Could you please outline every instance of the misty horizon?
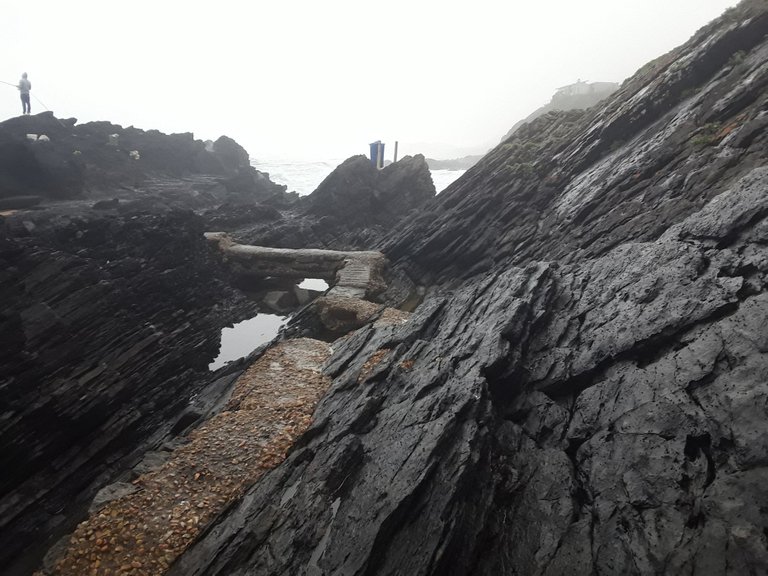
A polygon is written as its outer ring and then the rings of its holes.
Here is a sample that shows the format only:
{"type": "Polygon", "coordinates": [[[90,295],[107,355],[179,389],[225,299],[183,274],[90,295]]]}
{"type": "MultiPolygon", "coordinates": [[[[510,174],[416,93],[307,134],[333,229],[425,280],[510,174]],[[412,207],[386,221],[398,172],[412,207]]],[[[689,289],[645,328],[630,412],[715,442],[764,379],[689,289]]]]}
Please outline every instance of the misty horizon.
{"type": "MultiPolygon", "coordinates": [[[[725,0],[667,2],[634,0],[620,4],[594,0],[575,5],[560,0],[543,5],[498,6],[490,0],[476,4],[424,2],[414,6],[398,0],[383,7],[344,2],[243,7],[225,2],[203,7],[171,2],[151,3],[141,0],[121,8],[85,0],[64,4],[44,1],[31,12],[26,5],[5,6],[10,31],[0,41],[5,59],[0,65],[0,81],[15,82],[26,70],[33,85],[32,114],[43,111],[38,99],[59,117],[77,117],[79,122],[105,120],[121,125],[170,132],[192,132],[202,141],[226,134],[241,143],[253,158],[340,158],[366,153],[368,143],[379,139],[387,143],[386,158],[392,158],[395,140],[399,141],[399,155],[421,153],[441,159],[482,153],[499,141],[513,124],[550,100],[557,88],[580,80],[621,82],[649,61],[685,42],[695,31],[737,2],[725,0]]],[[[8,85],[0,90],[0,119],[21,114],[18,94],[8,85]]]]}

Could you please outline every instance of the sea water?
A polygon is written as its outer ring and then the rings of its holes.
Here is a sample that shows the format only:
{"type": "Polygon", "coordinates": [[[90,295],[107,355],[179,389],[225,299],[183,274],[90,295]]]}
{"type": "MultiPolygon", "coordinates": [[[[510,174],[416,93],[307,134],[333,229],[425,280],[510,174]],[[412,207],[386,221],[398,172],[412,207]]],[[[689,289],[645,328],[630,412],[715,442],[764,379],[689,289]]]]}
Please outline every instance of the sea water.
{"type": "MultiPolygon", "coordinates": [[[[307,195],[314,191],[319,185],[343,160],[339,159],[334,159],[315,161],[285,160],[262,160],[252,159],[251,163],[257,170],[268,173],[273,182],[287,186],[288,191],[295,191],[300,195],[307,195]]],[[[431,170],[432,179],[438,194],[446,188],[463,174],[466,170],[431,170]]]]}
{"type": "Polygon", "coordinates": [[[325,178],[343,161],[341,160],[310,161],[288,160],[277,160],[263,161],[252,159],[251,164],[259,171],[268,173],[273,182],[287,186],[288,191],[294,191],[301,195],[307,195],[314,191],[325,178]]]}
{"type": "Polygon", "coordinates": [[[467,170],[444,170],[431,170],[432,179],[438,194],[446,189],[451,184],[464,174],[467,170]]]}

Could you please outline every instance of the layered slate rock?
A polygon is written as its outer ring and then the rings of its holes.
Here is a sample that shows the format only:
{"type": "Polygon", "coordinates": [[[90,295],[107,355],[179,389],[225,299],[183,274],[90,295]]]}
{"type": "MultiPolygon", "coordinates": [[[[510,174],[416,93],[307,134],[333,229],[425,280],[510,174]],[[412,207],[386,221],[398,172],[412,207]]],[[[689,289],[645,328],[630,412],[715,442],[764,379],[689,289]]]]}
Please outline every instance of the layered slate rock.
{"type": "Polygon", "coordinates": [[[408,261],[412,275],[433,277],[441,282],[470,277],[499,265],[520,264],[535,260],[573,261],[600,256],[622,242],[655,240],[670,226],[695,211],[764,160],[767,145],[766,89],[768,85],[768,46],[764,37],[768,22],[764,1],[744,2],[716,22],[702,29],[686,44],[644,67],[605,103],[587,111],[552,112],[521,128],[421,210],[419,217],[407,221],[390,236],[383,250],[391,260],[408,261]]]}
{"type": "Polygon", "coordinates": [[[174,566],[172,574],[500,574],[513,569],[525,574],[729,574],[758,573],[767,566],[764,462],[768,452],[766,421],[768,362],[762,327],[768,319],[766,233],[768,220],[768,169],[757,170],[655,242],[627,244],[585,264],[539,263],[485,275],[449,294],[432,296],[404,326],[369,325],[336,344],[327,371],[335,380],[315,415],[315,422],[284,464],[267,475],[174,566]]]}
{"type": "Polygon", "coordinates": [[[228,286],[225,273],[204,240],[202,221],[190,212],[118,215],[86,210],[65,215],[55,211],[19,213],[3,221],[0,239],[0,465],[0,561],[6,574],[29,574],[58,535],[66,533],[85,512],[95,492],[138,461],[148,448],[158,449],[191,398],[202,391],[209,378],[207,365],[218,352],[220,329],[230,321],[252,313],[253,306],[228,286]]]}
{"type": "Polygon", "coordinates": [[[597,111],[549,114],[524,127],[394,233],[384,251],[417,282],[433,282],[432,291],[410,321],[398,326],[368,325],[335,344],[326,370],[334,382],[315,413],[315,421],[284,463],[257,482],[236,506],[221,516],[170,570],[173,575],[302,574],[558,575],[569,574],[762,574],[768,572],[768,503],[765,490],[768,455],[768,358],[764,332],[768,314],[768,171],[765,167],[768,70],[768,4],[750,0],[698,32],[690,42],[640,71],[597,111]]]}
{"type": "MultiPolygon", "coordinates": [[[[768,7],[763,0],[749,0],[700,31],[688,44],[641,69],[607,104],[593,111],[548,114],[521,129],[448,190],[390,232],[383,223],[346,225],[308,203],[278,213],[255,210],[264,221],[247,233],[307,247],[387,241],[385,251],[402,273],[432,288],[412,319],[361,309],[358,330],[333,343],[324,372],[331,386],[284,462],[264,474],[227,508],[206,508],[205,527],[194,521],[195,540],[170,568],[171,574],[411,574],[458,575],[535,574],[762,574],[768,570],[766,463],[768,459],[768,367],[764,329],[768,316],[768,171],[765,166],[768,7]]],[[[216,280],[196,217],[146,208],[120,214],[121,201],[93,219],[58,215],[51,223],[23,212],[9,220],[10,232],[0,237],[3,301],[0,359],[6,379],[0,423],[3,463],[0,558],[9,574],[27,574],[55,535],[66,532],[97,490],[146,452],[216,407],[234,379],[230,374],[205,387],[201,374],[220,315],[213,292],[231,294],[216,280]],[[173,418],[199,392],[175,426],[173,418]],[[80,347],[90,337],[99,345],[80,347]]],[[[169,523],[191,513],[180,492],[169,496],[169,523]]],[[[367,182],[362,163],[350,161],[350,184],[367,182]]],[[[113,564],[129,574],[142,559],[120,557],[113,564]]],[[[102,497],[137,497],[124,482],[102,497]]],[[[164,466],[155,449],[144,460],[144,468],[164,466]]],[[[177,192],[175,180],[154,180],[177,192]]],[[[204,424],[190,438],[206,437],[204,424]]]]}

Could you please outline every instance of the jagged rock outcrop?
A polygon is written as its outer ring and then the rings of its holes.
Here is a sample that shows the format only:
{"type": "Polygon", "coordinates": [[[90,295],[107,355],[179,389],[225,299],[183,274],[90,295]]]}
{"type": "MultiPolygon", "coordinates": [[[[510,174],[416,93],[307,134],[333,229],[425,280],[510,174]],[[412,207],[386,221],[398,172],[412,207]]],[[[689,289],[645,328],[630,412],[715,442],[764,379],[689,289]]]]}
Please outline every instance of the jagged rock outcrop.
{"type": "Polygon", "coordinates": [[[423,155],[407,156],[379,171],[365,156],[359,155],[348,159],[334,170],[303,203],[303,212],[318,217],[331,218],[336,226],[390,225],[401,217],[434,197],[435,190],[423,155]]]}
{"type": "Polygon", "coordinates": [[[768,82],[765,5],[760,2],[747,3],[697,33],[689,43],[643,68],[603,105],[588,111],[552,112],[520,128],[511,139],[495,148],[483,160],[421,210],[420,216],[403,223],[383,249],[392,260],[409,260],[415,275],[428,273],[441,279],[471,276],[499,265],[541,260],[573,261],[600,256],[624,241],[656,239],[671,225],[702,206],[764,160],[766,145],[766,86],[768,82]]]}
{"type": "Polygon", "coordinates": [[[378,171],[365,156],[359,155],[348,159],[340,165],[308,196],[302,197],[294,208],[271,226],[260,225],[225,230],[232,233],[243,243],[284,248],[325,247],[339,250],[370,249],[381,244],[391,228],[425,205],[436,193],[426,161],[422,155],[408,156],[378,171]]]}
{"type": "Polygon", "coordinates": [[[768,317],[766,229],[768,169],[759,169],[655,242],[627,244],[598,259],[566,266],[538,263],[485,276],[448,295],[435,296],[422,305],[414,320],[400,328],[369,326],[336,345],[327,371],[335,381],[315,415],[315,424],[283,465],[268,475],[179,562],[171,574],[499,574],[513,569],[522,574],[757,574],[767,566],[764,462],[768,451],[768,431],[765,427],[768,367],[762,327],[768,317]],[[379,353],[375,368],[361,379],[362,366],[379,353]]]}
{"type": "Polygon", "coordinates": [[[203,222],[190,212],[108,214],[86,210],[78,212],[71,205],[64,215],[58,209],[19,213],[0,222],[0,420],[0,558],[4,574],[30,574],[55,538],[71,530],[87,509],[95,492],[141,459],[146,449],[159,449],[193,396],[202,392],[211,377],[207,366],[218,350],[221,327],[245,314],[253,315],[253,306],[227,285],[225,272],[203,238],[203,222]]]}
{"type": "MultiPolygon", "coordinates": [[[[359,158],[346,162],[314,197],[287,208],[251,209],[260,226],[239,226],[239,239],[278,247],[381,244],[399,274],[431,290],[412,318],[383,323],[384,310],[369,303],[351,318],[359,329],[328,346],[322,397],[310,426],[282,461],[282,453],[258,469],[258,480],[225,508],[201,507],[211,513],[171,554],[158,553],[174,575],[353,575],[640,574],[740,575],[768,573],[768,425],[768,168],[764,167],[768,140],[768,3],[748,0],[696,34],[689,43],[645,67],[596,110],[550,113],[523,127],[441,195],[425,202],[419,191],[388,212],[406,181],[423,181],[423,159],[371,174],[359,158]]],[[[221,320],[246,305],[216,277],[226,277],[204,247],[201,219],[171,210],[174,201],[116,200],[91,211],[18,213],[7,220],[0,241],[2,403],[0,407],[0,494],[0,560],[9,575],[28,573],[59,534],[69,533],[97,490],[115,480],[132,480],[126,469],[170,437],[223,406],[236,373],[224,374],[209,386],[203,373],[221,320]]],[[[188,180],[155,178],[150,184],[164,196],[205,207],[223,184],[197,176],[188,180]]],[[[176,500],[171,477],[162,499],[176,522],[191,503],[176,500]]],[[[186,484],[208,479],[185,460],[190,451],[179,450],[180,471],[186,484]]],[[[264,446],[257,432],[237,443],[250,463],[264,446]]],[[[61,567],[85,565],[77,551],[93,545],[77,541],[61,567]]],[[[83,527],[78,534],[102,548],[110,546],[83,527]]],[[[333,315],[334,301],[324,300],[319,314],[333,315]]],[[[205,214],[226,223],[227,209],[205,214]]]]}
{"type": "Polygon", "coordinates": [[[228,194],[225,200],[241,202],[276,201],[290,202],[295,197],[285,194],[285,187],[272,183],[267,177],[250,166],[247,152],[233,140],[224,136],[218,139],[209,152],[203,142],[195,139],[191,133],[166,135],[156,130],[145,131],[131,127],[126,128],[107,122],[91,122],[78,125],[75,119],[59,120],[50,111],[32,116],[22,116],[0,123],[0,198],[33,195],[49,198],[61,199],[103,195],[138,187],[154,180],[202,175],[218,177],[228,194]]]}
{"type": "Polygon", "coordinates": [[[220,136],[213,144],[212,151],[222,164],[226,168],[230,170],[237,170],[250,166],[250,160],[247,151],[234,140],[226,136],[220,136]]]}
{"type": "Polygon", "coordinates": [[[400,326],[369,325],[335,343],[326,371],[334,380],[316,412],[314,422],[284,463],[265,475],[232,509],[222,515],[170,569],[173,575],[302,574],[562,575],[567,574],[765,574],[768,570],[768,475],[768,349],[763,328],[768,320],[768,169],[763,166],[768,143],[768,3],[748,0],[696,34],[690,42],[637,73],[611,100],[592,112],[551,113],[524,127],[394,233],[385,252],[417,281],[437,284],[410,321],[400,326]]]}
{"type": "MultiPolygon", "coordinates": [[[[57,154],[49,142],[27,140],[26,133],[45,134],[53,129],[57,135],[62,133],[74,123],[62,120],[62,124],[54,125],[35,116],[21,118],[31,118],[31,122],[21,122],[19,118],[0,123],[0,197],[7,198],[42,196],[53,198],[64,198],[77,196],[81,193],[85,185],[84,165],[71,150],[65,155],[57,154]]],[[[22,204],[13,203],[7,207],[26,207],[22,204]]],[[[44,119],[53,119],[52,115],[46,115],[44,119]]]]}

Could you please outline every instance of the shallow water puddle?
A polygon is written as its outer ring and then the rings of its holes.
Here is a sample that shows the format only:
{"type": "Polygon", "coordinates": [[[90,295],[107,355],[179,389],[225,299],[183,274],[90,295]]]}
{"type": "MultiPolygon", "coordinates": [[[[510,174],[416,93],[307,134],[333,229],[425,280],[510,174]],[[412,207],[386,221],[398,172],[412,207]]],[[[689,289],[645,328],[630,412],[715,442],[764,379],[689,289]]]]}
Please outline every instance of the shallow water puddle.
{"type": "Polygon", "coordinates": [[[304,280],[299,284],[288,291],[273,291],[259,294],[258,300],[266,302],[267,306],[286,315],[261,313],[252,318],[240,322],[231,327],[222,329],[221,336],[220,350],[218,355],[209,366],[210,371],[216,370],[229,362],[246,356],[261,345],[271,341],[288,321],[289,317],[296,309],[310,301],[329,288],[328,283],[321,279],[311,278],[304,280]],[[286,305],[280,297],[291,294],[292,301],[286,305]],[[278,298],[273,298],[274,302],[270,307],[268,297],[272,294],[276,294],[278,298]],[[297,292],[296,288],[302,289],[297,292]]]}
{"type": "Polygon", "coordinates": [[[222,329],[220,350],[218,356],[209,366],[209,370],[215,370],[225,365],[226,363],[246,356],[259,346],[272,340],[287,320],[287,317],[270,314],[259,314],[254,317],[238,323],[231,327],[222,329]]]}

